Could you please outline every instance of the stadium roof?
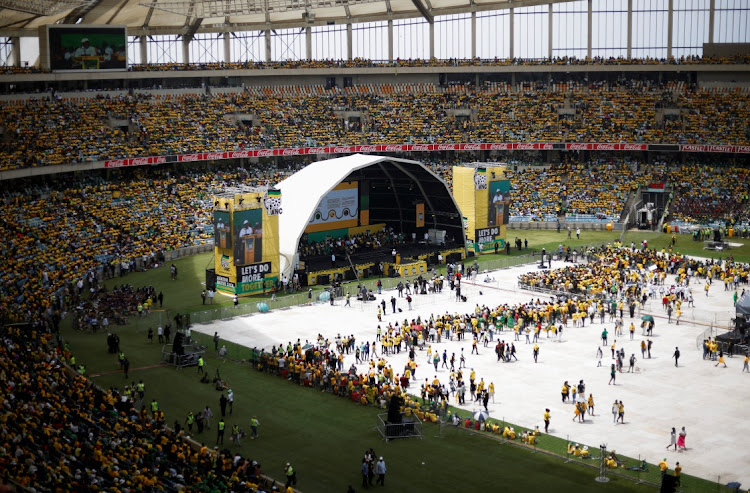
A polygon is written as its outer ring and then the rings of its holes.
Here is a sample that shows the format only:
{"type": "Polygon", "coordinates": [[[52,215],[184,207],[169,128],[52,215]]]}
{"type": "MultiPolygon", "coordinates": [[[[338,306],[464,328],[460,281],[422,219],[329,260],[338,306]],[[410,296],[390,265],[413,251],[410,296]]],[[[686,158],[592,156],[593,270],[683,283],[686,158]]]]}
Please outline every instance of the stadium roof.
{"type": "Polygon", "coordinates": [[[413,227],[415,215],[412,200],[422,200],[425,204],[425,226],[445,229],[450,237],[463,239],[463,221],[458,207],[445,182],[419,162],[405,159],[374,155],[355,154],[344,157],[314,162],[276,185],[281,192],[283,213],[279,216],[279,235],[280,275],[292,276],[295,264],[299,242],[322,199],[343,181],[357,181],[360,187],[369,182],[370,189],[359,192],[369,194],[370,219],[371,223],[380,222],[390,214],[392,218],[391,224],[399,223],[407,228],[413,227]]]}
{"type": "Polygon", "coordinates": [[[191,35],[200,32],[247,31],[363,22],[380,20],[425,17],[430,23],[435,16],[479,11],[496,10],[554,3],[564,3],[570,0],[324,0],[53,0],[0,0],[0,34],[6,36],[36,36],[38,27],[50,24],[77,24],[126,25],[130,35],[179,34],[191,35]]]}

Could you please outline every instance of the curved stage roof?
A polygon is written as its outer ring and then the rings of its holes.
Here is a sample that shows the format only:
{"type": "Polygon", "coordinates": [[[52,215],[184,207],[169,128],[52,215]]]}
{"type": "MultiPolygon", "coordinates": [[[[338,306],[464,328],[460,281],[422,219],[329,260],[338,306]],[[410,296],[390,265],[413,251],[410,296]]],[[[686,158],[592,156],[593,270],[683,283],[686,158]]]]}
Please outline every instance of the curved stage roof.
{"type": "Polygon", "coordinates": [[[298,259],[298,247],[300,240],[323,198],[342,182],[358,182],[360,199],[365,191],[369,201],[369,224],[385,223],[389,227],[410,237],[412,232],[423,235],[426,228],[446,231],[446,236],[461,244],[465,244],[461,213],[445,182],[433,172],[417,161],[381,156],[357,154],[313,163],[276,185],[282,192],[283,212],[279,217],[280,274],[291,276],[298,259]],[[425,228],[416,228],[416,202],[423,202],[425,211],[425,228]]]}

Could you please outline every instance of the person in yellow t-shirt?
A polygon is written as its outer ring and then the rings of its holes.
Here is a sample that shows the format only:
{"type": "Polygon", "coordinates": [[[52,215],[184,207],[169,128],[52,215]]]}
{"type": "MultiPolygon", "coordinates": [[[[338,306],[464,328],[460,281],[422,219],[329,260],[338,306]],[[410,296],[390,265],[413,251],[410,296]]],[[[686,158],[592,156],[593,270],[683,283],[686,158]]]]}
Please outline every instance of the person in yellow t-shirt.
{"type": "Polygon", "coordinates": [[[550,418],[551,416],[549,408],[546,408],[545,410],[544,417],[545,429],[545,433],[548,433],[548,426],[549,428],[550,418]]]}
{"type": "Polygon", "coordinates": [[[717,367],[719,364],[723,364],[726,369],[727,366],[724,359],[723,351],[720,350],[718,360],[715,366],[717,367]]]}
{"type": "Polygon", "coordinates": [[[663,477],[667,474],[668,466],[667,459],[665,458],[657,464],[660,470],[662,477],[663,477]]]}

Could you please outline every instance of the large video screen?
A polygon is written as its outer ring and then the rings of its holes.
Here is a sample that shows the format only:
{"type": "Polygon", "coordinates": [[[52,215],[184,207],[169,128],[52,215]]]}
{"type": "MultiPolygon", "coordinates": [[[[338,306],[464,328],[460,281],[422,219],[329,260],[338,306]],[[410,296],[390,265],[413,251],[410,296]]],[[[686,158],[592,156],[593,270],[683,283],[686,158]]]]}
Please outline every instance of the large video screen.
{"type": "Polygon", "coordinates": [[[497,181],[490,181],[488,185],[488,227],[496,226],[507,225],[509,221],[510,187],[510,180],[499,180],[497,181]]]}
{"type": "Polygon", "coordinates": [[[127,37],[125,27],[73,25],[60,25],[58,26],[47,26],[47,46],[49,57],[50,69],[54,71],[71,71],[84,70],[88,71],[109,70],[127,70],[127,37]]]}
{"type": "Polygon", "coordinates": [[[248,210],[234,211],[233,220],[233,227],[234,255],[235,265],[247,265],[261,262],[262,258],[262,208],[248,210]]]}
{"type": "Polygon", "coordinates": [[[324,197],[321,200],[313,215],[310,219],[305,231],[308,233],[312,232],[327,231],[335,229],[353,227],[357,226],[359,212],[358,203],[358,181],[342,183],[332,190],[324,197]]]}

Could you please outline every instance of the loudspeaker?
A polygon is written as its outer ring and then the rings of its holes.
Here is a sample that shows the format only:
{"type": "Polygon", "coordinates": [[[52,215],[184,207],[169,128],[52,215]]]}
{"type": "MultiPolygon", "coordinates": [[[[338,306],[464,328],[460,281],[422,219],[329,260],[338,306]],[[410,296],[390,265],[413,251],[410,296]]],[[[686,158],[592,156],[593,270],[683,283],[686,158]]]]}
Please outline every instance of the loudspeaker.
{"type": "Polygon", "coordinates": [[[183,344],[184,334],[181,332],[176,332],[173,343],[173,347],[172,351],[178,355],[184,355],[184,349],[183,344]]]}
{"type": "Polygon", "coordinates": [[[676,492],[677,485],[677,481],[674,476],[669,474],[662,475],[662,481],[660,491],[660,493],[671,493],[676,492]]]}

